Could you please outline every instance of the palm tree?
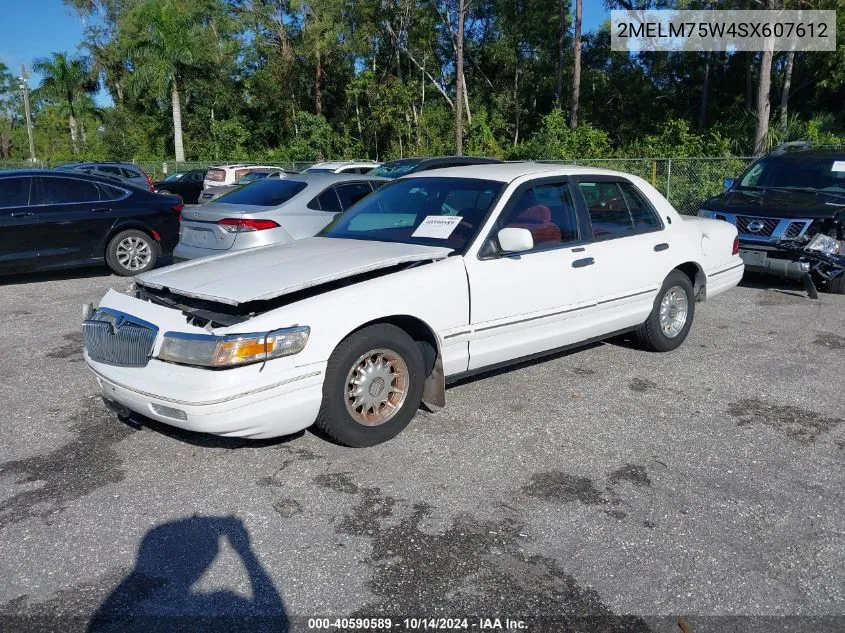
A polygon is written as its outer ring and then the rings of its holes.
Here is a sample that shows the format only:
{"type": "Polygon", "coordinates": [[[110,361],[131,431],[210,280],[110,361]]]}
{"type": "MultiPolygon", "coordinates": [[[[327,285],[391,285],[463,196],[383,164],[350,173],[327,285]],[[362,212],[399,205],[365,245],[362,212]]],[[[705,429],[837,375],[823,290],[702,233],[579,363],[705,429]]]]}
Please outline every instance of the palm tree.
{"type": "Polygon", "coordinates": [[[77,104],[80,98],[94,94],[99,84],[92,74],[90,60],[86,57],[70,57],[65,53],[52,53],[52,58],[37,58],[33,64],[33,70],[42,75],[41,83],[34,93],[35,98],[53,102],[60,107],[62,114],[68,118],[73,154],[78,153],[78,131],[77,104]]]}
{"type": "Polygon", "coordinates": [[[198,62],[205,48],[202,38],[202,26],[195,22],[196,13],[188,10],[186,3],[175,0],[155,0],[138,5],[136,16],[140,30],[137,41],[130,54],[132,65],[128,86],[136,94],[146,89],[152,89],[162,95],[169,94],[173,122],[175,157],[177,162],[184,162],[185,158],[183,140],[181,102],[179,88],[186,69],[198,62]]]}

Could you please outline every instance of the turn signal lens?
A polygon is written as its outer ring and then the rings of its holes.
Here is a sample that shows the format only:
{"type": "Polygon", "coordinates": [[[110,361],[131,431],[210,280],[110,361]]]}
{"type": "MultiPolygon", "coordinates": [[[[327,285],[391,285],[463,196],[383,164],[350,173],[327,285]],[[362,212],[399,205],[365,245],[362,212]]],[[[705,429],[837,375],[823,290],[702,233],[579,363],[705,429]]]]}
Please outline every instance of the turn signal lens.
{"type": "Polygon", "coordinates": [[[217,224],[224,230],[228,232],[235,233],[257,231],[265,230],[279,227],[279,224],[271,220],[236,218],[226,218],[218,221],[217,224]]]}
{"type": "Polygon", "coordinates": [[[310,328],[306,326],[297,326],[264,333],[239,334],[220,336],[187,334],[172,332],[166,333],[158,356],[160,360],[183,364],[217,368],[237,366],[296,354],[304,349],[310,334],[310,328]]]}

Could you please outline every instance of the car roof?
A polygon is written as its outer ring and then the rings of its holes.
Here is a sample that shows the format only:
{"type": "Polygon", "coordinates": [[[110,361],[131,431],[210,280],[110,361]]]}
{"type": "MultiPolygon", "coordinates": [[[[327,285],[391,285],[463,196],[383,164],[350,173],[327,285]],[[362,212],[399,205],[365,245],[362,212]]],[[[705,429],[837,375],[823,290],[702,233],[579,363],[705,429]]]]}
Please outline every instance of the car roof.
{"type": "Polygon", "coordinates": [[[788,150],[781,152],[774,152],[766,155],[766,158],[785,159],[816,158],[836,158],[840,159],[845,158],[845,148],[833,149],[835,148],[817,148],[815,149],[804,149],[788,150]]]}
{"type": "Polygon", "coordinates": [[[514,162],[510,163],[480,164],[435,169],[407,174],[399,179],[439,177],[470,178],[510,182],[524,176],[533,175],[567,176],[589,174],[594,175],[629,176],[621,172],[597,168],[549,163],[525,162],[514,162]]]}
{"type": "Polygon", "coordinates": [[[140,187],[125,179],[81,171],[69,170],[32,169],[28,170],[10,170],[0,171],[0,178],[15,176],[37,176],[59,178],[72,178],[93,181],[102,184],[131,189],[139,191],[148,191],[145,187],[140,187]]]}
{"type": "Polygon", "coordinates": [[[338,174],[327,172],[313,172],[309,173],[302,173],[293,175],[285,180],[301,181],[312,185],[323,185],[327,186],[334,183],[361,181],[371,181],[390,182],[389,178],[380,177],[363,174],[354,174],[344,173],[338,174]]]}
{"type": "Polygon", "coordinates": [[[315,163],[307,168],[310,169],[314,168],[325,169],[334,169],[349,166],[369,166],[371,165],[376,166],[380,164],[376,161],[366,160],[346,160],[344,161],[328,161],[315,163]]]}

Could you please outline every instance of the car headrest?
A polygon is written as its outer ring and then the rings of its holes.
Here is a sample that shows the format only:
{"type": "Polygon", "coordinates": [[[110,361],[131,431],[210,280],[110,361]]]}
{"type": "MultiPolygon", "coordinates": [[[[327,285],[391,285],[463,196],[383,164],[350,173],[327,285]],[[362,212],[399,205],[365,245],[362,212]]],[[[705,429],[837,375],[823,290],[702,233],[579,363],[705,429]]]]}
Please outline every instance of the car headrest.
{"type": "Polygon", "coordinates": [[[551,211],[547,206],[541,205],[533,205],[520,213],[517,217],[517,220],[525,222],[531,222],[546,223],[551,221],[551,211]]]}

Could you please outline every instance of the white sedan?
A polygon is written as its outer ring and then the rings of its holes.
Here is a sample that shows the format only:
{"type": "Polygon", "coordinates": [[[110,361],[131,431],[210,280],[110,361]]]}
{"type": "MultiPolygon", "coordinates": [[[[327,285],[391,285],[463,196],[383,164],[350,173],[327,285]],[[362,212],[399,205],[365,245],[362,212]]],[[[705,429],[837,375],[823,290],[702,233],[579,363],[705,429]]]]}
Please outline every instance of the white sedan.
{"type": "Polygon", "coordinates": [[[633,332],[645,349],[664,352],[678,347],[690,332],[696,304],[736,286],[743,274],[735,227],[727,222],[680,216],[650,184],[638,177],[604,170],[521,163],[472,166],[425,172],[397,180],[364,199],[314,237],[171,266],[139,276],[132,295],[110,291],[83,323],[85,357],[107,400],[126,413],[132,411],[180,428],[229,436],[261,438],[293,433],[314,424],[341,443],[360,447],[387,441],[408,425],[422,402],[435,409],[446,405],[446,383],[463,376],[625,332],[633,332]]]}

